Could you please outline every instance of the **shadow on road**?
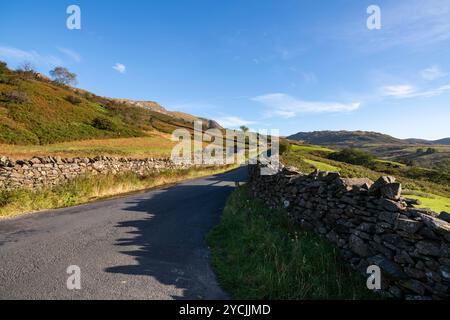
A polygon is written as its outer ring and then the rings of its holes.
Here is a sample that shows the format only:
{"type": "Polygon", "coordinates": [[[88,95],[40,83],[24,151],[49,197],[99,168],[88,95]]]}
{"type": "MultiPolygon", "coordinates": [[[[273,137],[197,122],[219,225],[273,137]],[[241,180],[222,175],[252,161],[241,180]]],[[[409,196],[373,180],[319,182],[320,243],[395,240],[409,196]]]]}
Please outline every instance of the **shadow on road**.
{"type": "Polygon", "coordinates": [[[224,299],[228,296],[218,287],[215,277],[209,265],[208,251],[205,241],[205,236],[212,227],[218,223],[227,198],[235,187],[236,182],[245,181],[247,176],[247,168],[240,168],[230,172],[184,183],[173,187],[157,190],[144,194],[138,199],[128,203],[129,207],[123,210],[142,214],[142,218],[135,220],[118,223],[117,228],[128,228],[127,234],[131,237],[118,239],[116,245],[122,248],[121,253],[134,257],[136,264],[113,267],[105,269],[106,272],[133,275],[143,275],[152,277],[162,284],[179,289],[171,292],[167,298],[180,299],[224,299]],[[183,294],[173,294],[174,291],[179,292],[183,294]]]}

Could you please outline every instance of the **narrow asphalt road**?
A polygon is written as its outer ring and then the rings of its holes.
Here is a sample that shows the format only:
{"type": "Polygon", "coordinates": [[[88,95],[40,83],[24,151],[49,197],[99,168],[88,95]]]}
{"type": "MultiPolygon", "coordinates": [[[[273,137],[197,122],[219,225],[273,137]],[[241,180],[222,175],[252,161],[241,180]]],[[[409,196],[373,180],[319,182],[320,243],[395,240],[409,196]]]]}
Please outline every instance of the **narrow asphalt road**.
{"type": "Polygon", "coordinates": [[[60,209],[29,215],[12,220],[0,221],[0,299],[226,299],[227,295],[219,287],[209,263],[209,254],[205,241],[205,235],[219,220],[227,198],[235,186],[235,181],[246,181],[247,169],[242,167],[231,172],[190,181],[169,187],[123,197],[65,209],[60,209]],[[68,290],[66,283],[69,276],[66,269],[72,265],[79,266],[81,271],[81,290],[68,290]]]}

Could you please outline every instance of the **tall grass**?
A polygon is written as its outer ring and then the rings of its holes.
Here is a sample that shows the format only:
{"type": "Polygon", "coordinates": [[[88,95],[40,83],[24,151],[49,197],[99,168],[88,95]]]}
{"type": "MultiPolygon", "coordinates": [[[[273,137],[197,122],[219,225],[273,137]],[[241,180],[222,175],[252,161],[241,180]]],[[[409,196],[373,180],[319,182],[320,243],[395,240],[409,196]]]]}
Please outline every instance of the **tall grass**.
{"type": "Polygon", "coordinates": [[[285,212],[268,210],[263,204],[252,197],[246,187],[242,187],[232,194],[225,208],[221,223],[208,235],[207,239],[212,251],[212,263],[221,284],[235,299],[360,299],[379,298],[365,287],[366,279],[349,269],[339,257],[337,249],[314,234],[302,230],[289,220],[285,212]]]}
{"type": "Polygon", "coordinates": [[[12,217],[20,214],[25,213],[48,209],[67,207],[84,203],[103,198],[135,191],[143,190],[188,179],[222,172],[232,169],[234,166],[220,167],[215,167],[211,166],[198,169],[185,169],[167,170],[156,173],[152,173],[145,176],[140,176],[134,173],[126,173],[119,175],[87,176],[74,179],[65,184],[49,188],[33,191],[25,189],[11,190],[0,190],[0,218],[12,217]]]}

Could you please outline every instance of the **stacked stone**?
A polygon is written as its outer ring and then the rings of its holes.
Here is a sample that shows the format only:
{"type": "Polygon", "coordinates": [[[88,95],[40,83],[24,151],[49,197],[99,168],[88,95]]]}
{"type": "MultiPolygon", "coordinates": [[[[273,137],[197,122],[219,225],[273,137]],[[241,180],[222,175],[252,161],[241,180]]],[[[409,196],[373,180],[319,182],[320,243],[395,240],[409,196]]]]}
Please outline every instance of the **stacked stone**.
{"type": "Polygon", "coordinates": [[[357,270],[366,275],[367,267],[374,264],[381,268],[383,277],[382,290],[396,298],[419,299],[444,299],[450,297],[450,224],[446,213],[439,215],[428,209],[420,209],[413,207],[419,202],[401,197],[401,185],[392,177],[382,177],[374,183],[368,179],[345,179],[340,177],[339,173],[317,171],[309,175],[305,175],[292,169],[284,168],[277,174],[270,176],[260,176],[260,165],[250,166],[250,180],[249,184],[254,195],[266,202],[271,207],[283,207],[294,221],[306,229],[311,230],[327,239],[338,247],[344,259],[357,270]]]}
{"type": "Polygon", "coordinates": [[[54,157],[37,157],[27,160],[13,160],[6,157],[0,157],[0,188],[5,189],[25,188],[34,189],[51,186],[58,185],[76,177],[86,175],[94,175],[119,174],[125,172],[134,172],[140,175],[144,175],[150,172],[157,172],[162,170],[179,168],[187,168],[191,166],[184,164],[176,164],[169,159],[156,159],[152,158],[140,159],[99,156],[94,158],[84,157],[68,158],[54,157]]]}

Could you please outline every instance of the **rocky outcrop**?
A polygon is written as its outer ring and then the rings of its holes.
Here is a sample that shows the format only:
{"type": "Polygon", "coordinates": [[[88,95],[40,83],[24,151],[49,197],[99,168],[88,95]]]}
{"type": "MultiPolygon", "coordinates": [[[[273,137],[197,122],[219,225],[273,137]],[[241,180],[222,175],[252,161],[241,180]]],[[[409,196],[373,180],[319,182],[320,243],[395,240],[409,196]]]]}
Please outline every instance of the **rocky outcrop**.
{"type": "Polygon", "coordinates": [[[175,164],[169,159],[155,159],[151,158],[143,159],[122,158],[99,156],[94,158],[71,158],[51,157],[36,157],[26,160],[12,160],[6,157],[0,157],[0,189],[10,189],[23,188],[36,189],[61,184],[71,179],[85,175],[94,175],[119,174],[125,172],[134,172],[140,175],[157,171],[177,168],[181,169],[191,167],[187,165],[175,164]]]}
{"type": "Polygon", "coordinates": [[[396,298],[423,299],[444,299],[450,297],[450,223],[444,220],[449,216],[445,214],[438,215],[429,209],[414,208],[414,202],[401,197],[401,185],[392,177],[381,177],[376,183],[366,179],[342,179],[339,174],[317,171],[309,175],[286,168],[272,176],[260,175],[261,168],[258,164],[249,167],[250,173],[249,185],[253,194],[271,207],[284,207],[294,222],[306,229],[311,230],[327,239],[339,248],[342,256],[351,266],[366,276],[367,266],[378,265],[382,271],[382,290],[396,298]]]}

